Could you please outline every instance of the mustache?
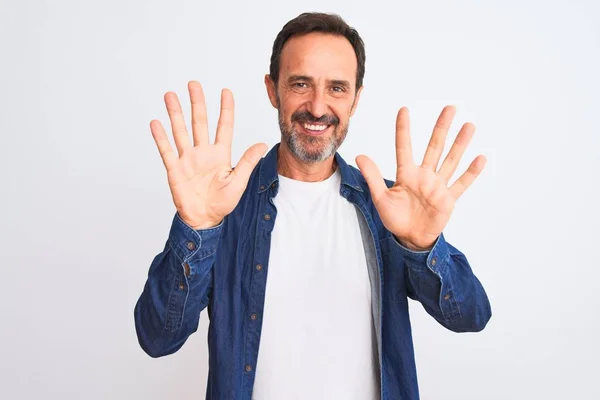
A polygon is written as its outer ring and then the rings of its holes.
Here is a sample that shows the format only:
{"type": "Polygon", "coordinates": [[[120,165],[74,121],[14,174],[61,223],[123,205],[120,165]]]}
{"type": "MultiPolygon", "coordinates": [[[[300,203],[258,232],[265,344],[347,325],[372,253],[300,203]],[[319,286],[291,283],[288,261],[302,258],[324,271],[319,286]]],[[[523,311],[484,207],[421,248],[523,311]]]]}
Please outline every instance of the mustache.
{"type": "Polygon", "coordinates": [[[339,124],[339,120],[336,116],[328,114],[323,115],[319,118],[314,117],[310,112],[306,111],[292,113],[291,120],[293,122],[297,122],[301,123],[306,122],[317,124],[324,124],[337,126],[339,124]]]}

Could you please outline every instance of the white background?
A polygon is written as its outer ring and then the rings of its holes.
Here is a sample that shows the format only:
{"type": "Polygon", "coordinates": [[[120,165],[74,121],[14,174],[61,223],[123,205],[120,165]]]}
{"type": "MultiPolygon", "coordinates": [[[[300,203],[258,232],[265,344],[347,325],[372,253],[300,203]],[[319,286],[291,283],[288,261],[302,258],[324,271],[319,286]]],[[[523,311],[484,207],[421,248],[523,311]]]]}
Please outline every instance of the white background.
{"type": "Polygon", "coordinates": [[[445,232],[447,239],[465,253],[492,300],[493,317],[485,331],[475,334],[454,334],[440,326],[415,302],[410,303],[422,399],[598,399],[599,319],[598,288],[599,167],[600,7],[596,1],[323,1],[285,2],[123,1],[0,1],[1,266],[0,397],[4,399],[204,399],[207,372],[206,313],[202,315],[200,328],[177,354],[153,360],[138,347],[132,313],[154,255],[162,250],[174,211],[163,167],[148,127],[153,117],[168,123],[162,96],[168,90],[176,91],[189,111],[186,84],[191,79],[202,81],[207,96],[211,129],[216,125],[220,88],[231,87],[236,99],[235,161],[248,146],[260,140],[272,145],[280,140],[275,111],[269,104],[263,84],[274,38],[286,21],[305,11],[337,12],[359,31],[367,46],[365,90],[341,153],[351,164],[360,152],[372,156],[387,177],[394,177],[394,122],[397,109],[405,104],[410,109],[415,158],[420,161],[436,118],[444,105],[455,104],[458,112],[449,137],[452,141],[463,122],[472,121],[478,129],[455,178],[478,153],[489,158],[484,172],[460,200],[445,232]]]}

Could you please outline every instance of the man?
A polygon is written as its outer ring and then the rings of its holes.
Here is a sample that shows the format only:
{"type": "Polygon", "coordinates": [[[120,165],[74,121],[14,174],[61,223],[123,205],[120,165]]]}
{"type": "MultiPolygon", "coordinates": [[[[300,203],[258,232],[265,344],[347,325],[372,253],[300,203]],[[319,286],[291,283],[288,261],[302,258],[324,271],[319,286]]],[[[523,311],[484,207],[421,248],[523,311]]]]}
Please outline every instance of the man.
{"type": "Polygon", "coordinates": [[[355,159],[360,170],[348,165],[336,151],[346,136],[349,120],[357,108],[363,85],[365,53],[361,37],[338,16],[307,12],[288,22],[275,39],[269,75],[264,77],[269,99],[278,111],[282,140],[261,160],[267,145],[257,144],[248,149],[234,169],[230,164],[234,106],[231,92],[223,90],[215,144],[209,144],[204,97],[200,83],[190,82],[188,86],[192,107],[193,146],[189,139],[178,98],[173,92],[164,95],[178,154],[173,151],[160,121],[151,121],[151,130],[167,170],[169,185],[177,211],[164,250],[153,260],[145,287],[135,307],[135,324],[141,347],[153,358],[175,353],[198,327],[200,311],[208,307],[209,325],[209,372],[206,399],[418,399],[418,392],[407,297],[420,301],[427,312],[446,328],[458,332],[483,330],[491,315],[488,297],[463,254],[444,240],[443,232],[456,201],[480,173],[486,160],[478,156],[453,186],[447,186],[474,131],[473,124],[464,124],[443,164],[437,169],[454,108],[446,106],[438,119],[422,164],[413,164],[407,108],[399,109],[396,126],[397,172],[395,182],[384,180],[372,160],[362,155],[355,159]]]}

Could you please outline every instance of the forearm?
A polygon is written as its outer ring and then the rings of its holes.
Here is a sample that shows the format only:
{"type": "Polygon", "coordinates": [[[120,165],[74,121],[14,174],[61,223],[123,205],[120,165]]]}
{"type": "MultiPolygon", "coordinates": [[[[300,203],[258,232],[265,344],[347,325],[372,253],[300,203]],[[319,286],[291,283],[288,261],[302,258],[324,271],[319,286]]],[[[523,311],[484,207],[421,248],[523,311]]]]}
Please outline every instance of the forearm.
{"type": "Polygon", "coordinates": [[[196,231],[185,224],[175,215],[168,240],[163,251],[155,257],[150,267],[147,280],[142,293],[136,304],[134,313],[135,325],[139,342],[144,351],[152,357],[158,357],[173,353],[183,345],[189,336],[197,330],[200,313],[209,303],[212,287],[212,268],[221,231],[221,225],[212,229],[196,231]]]}
{"type": "Polygon", "coordinates": [[[430,251],[415,252],[401,246],[406,266],[406,279],[409,295],[422,303],[426,311],[445,327],[456,332],[475,332],[483,329],[491,317],[491,307],[483,286],[473,272],[464,254],[445,241],[442,233],[430,251]]]}

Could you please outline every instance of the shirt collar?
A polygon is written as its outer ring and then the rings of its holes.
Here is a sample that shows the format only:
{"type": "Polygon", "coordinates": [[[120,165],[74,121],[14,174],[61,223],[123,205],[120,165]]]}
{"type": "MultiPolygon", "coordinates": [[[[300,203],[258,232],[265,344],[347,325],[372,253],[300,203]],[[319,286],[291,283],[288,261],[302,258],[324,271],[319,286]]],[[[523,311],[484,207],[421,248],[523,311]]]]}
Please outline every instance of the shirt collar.
{"type": "MultiPolygon", "coordinates": [[[[259,176],[258,193],[262,193],[279,180],[277,169],[278,159],[278,150],[281,143],[277,143],[266,155],[260,164],[259,169],[259,176]]],[[[341,174],[341,184],[349,187],[360,192],[364,191],[359,185],[353,170],[345,161],[337,151],[334,157],[341,174]]]]}

